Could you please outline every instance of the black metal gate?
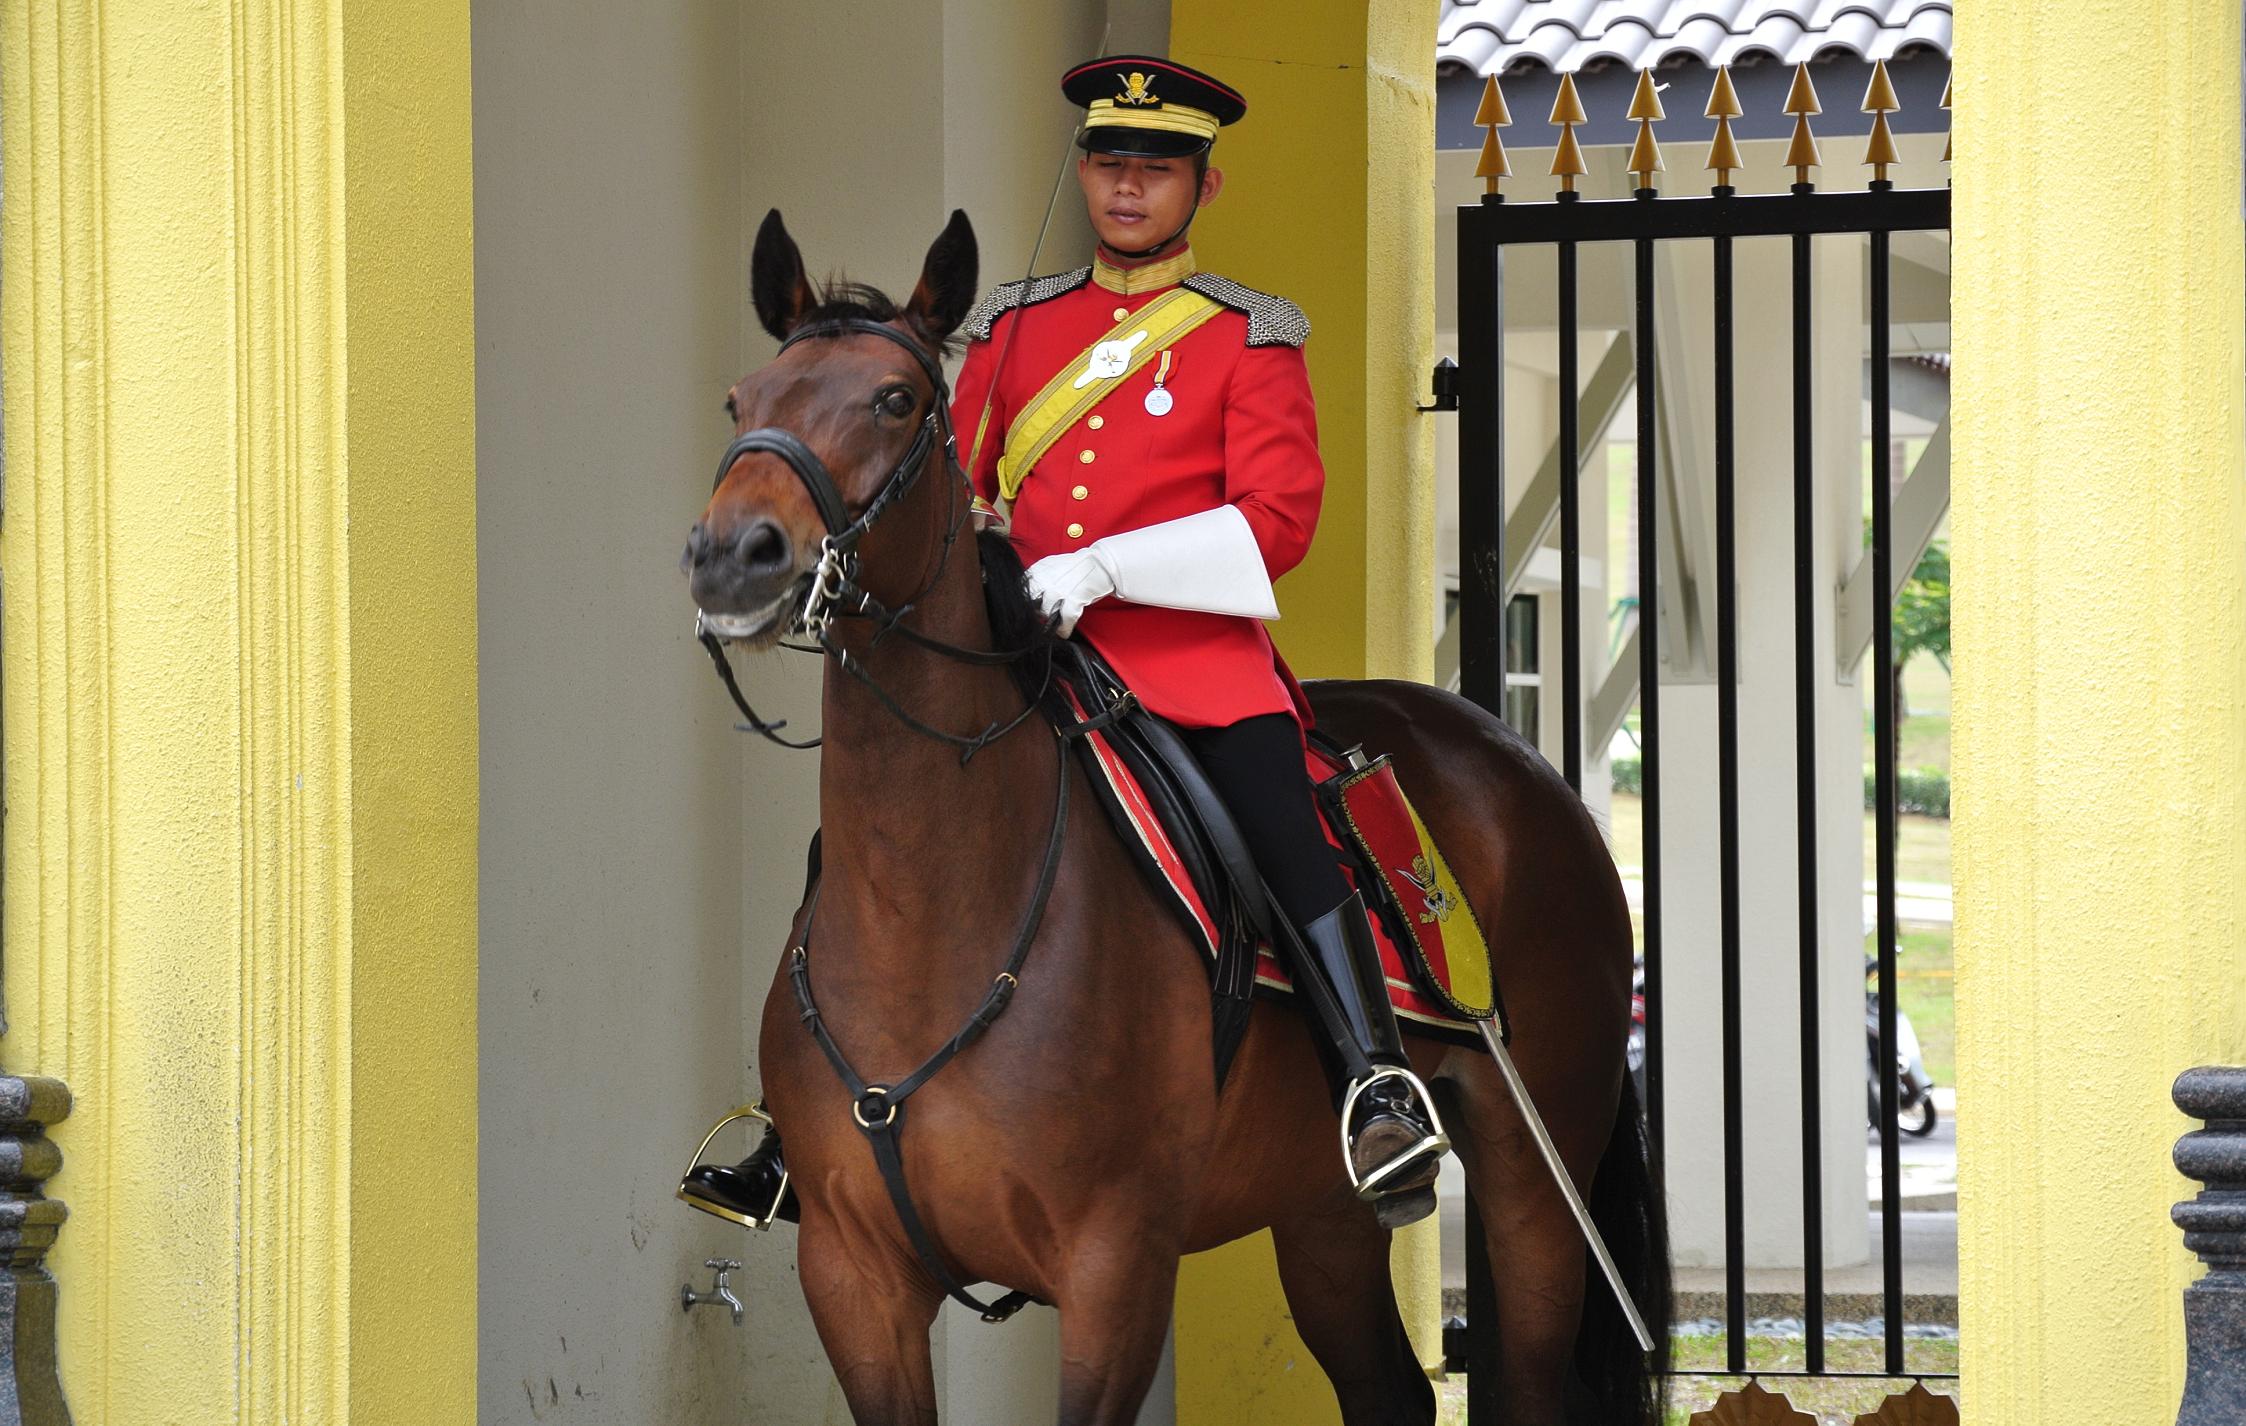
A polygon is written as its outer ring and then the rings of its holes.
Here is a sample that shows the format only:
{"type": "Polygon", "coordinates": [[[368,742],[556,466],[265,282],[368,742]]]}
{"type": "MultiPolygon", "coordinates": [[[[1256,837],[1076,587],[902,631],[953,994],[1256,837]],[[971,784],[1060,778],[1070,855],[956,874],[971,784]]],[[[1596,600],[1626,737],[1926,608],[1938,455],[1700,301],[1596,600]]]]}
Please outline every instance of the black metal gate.
{"type": "MultiPolygon", "coordinates": [[[[1806,156],[1790,192],[1748,197],[1724,181],[1702,196],[1670,196],[1653,188],[1649,128],[1630,160],[1639,184],[1631,198],[1589,202],[1573,189],[1584,167],[1571,138],[1563,137],[1553,169],[1564,189],[1547,202],[1511,203],[1494,191],[1506,165],[1493,126],[1509,121],[1492,80],[1477,122],[1492,125],[1481,168],[1491,193],[1458,213],[1461,692],[1501,717],[1504,711],[1503,268],[1507,249],[1541,245],[1556,250],[1560,482],[1562,772],[1580,790],[1583,780],[1585,700],[1581,652],[1580,363],[1577,314],[1579,249],[1586,243],[1630,243],[1634,254],[1640,717],[1644,811],[1643,929],[1649,1134],[1657,1155],[1664,1153],[1660,682],[1655,341],[1657,243],[1703,243],[1712,251],[1715,592],[1726,1352],[1724,1375],[1942,1377],[1905,1370],[1896,1037],[1897,746],[1893,611],[1895,545],[1889,481],[1871,480],[1877,925],[1884,1373],[1828,1371],[1824,1290],[1823,1140],[1820,1091],[1814,620],[1820,607],[1812,575],[1812,238],[1856,233],[1869,237],[1870,408],[1872,451],[1889,450],[1890,235],[1949,227],[1948,189],[1898,190],[1884,175],[1894,152],[1883,113],[1876,115],[1869,163],[1878,175],[1865,191],[1821,191],[1806,179],[1817,159],[1802,118],[1788,165],[1806,156]],[[1735,412],[1733,246],[1738,239],[1786,236],[1792,241],[1792,370],[1796,777],[1797,784],[1806,1367],[1795,1372],[1751,1369],[1747,1361],[1741,1055],[1738,684],[1735,579],[1735,412]]],[[[1495,1421],[1495,1335],[1479,1218],[1468,1205],[1468,1418],[1495,1421]]],[[[1731,88],[1723,78],[1708,113],[1719,120],[1709,167],[1738,158],[1720,107],[1731,88]]],[[[1565,124],[1575,90],[1565,81],[1553,122],[1565,124]]],[[[1650,82],[1641,83],[1639,103],[1660,115],[1650,82]]]]}

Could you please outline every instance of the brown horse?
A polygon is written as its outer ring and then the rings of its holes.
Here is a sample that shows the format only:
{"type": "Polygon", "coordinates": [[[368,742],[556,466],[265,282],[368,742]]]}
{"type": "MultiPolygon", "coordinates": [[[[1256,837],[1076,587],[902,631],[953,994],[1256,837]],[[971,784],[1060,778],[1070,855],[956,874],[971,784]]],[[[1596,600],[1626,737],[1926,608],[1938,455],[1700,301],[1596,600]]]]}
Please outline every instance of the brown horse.
{"type": "MultiPolygon", "coordinates": [[[[687,553],[696,599],[719,634],[753,648],[772,644],[807,597],[834,521],[875,516],[856,548],[858,583],[905,626],[878,640],[865,620],[834,622],[824,688],[823,889],[793,926],[789,946],[806,945],[827,1029],[867,1079],[902,1075],[924,1061],[987,996],[1036,890],[1061,777],[1073,778],[1057,876],[1007,1015],[916,1094],[902,1151],[915,1203],[953,1273],[1030,1292],[1059,1309],[1065,1426],[1132,1422],[1162,1353],[1180,1257],[1269,1227],[1295,1325],[1326,1372],[1351,1426],[1434,1421],[1433,1393],[1408,1343],[1388,1277],[1389,1237],[1347,1187],[1327,1079],[1295,1010],[1259,1003],[1221,1095],[1212,1074],[1210,986],[1196,949],[1145,881],[1046,720],[1033,716],[963,760],[960,748],[916,733],[898,715],[959,737],[1008,725],[1026,701],[1005,667],[958,660],[934,646],[997,650],[993,610],[1026,609],[1015,564],[995,536],[954,547],[970,493],[938,440],[914,463],[924,433],[946,429],[932,364],[975,295],[976,246],[963,215],[954,214],[902,309],[864,287],[815,292],[776,213],[758,236],[751,277],[759,317],[779,337],[818,327],[729,393],[737,436],[687,553]],[[741,442],[753,427],[791,432],[831,475],[843,508],[815,501],[792,459],[741,442]],[[875,322],[908,339],[922,356],[866,329],[875,322]]],[[[1534,749],[1495,718],[1446,692],[1395,681],[1312,684],[1317,723],[1342,741],[1390,753],[1410,797],[1445,849],[1495,950],[1521,1071],[1663,1344],[1668,1338],[1663,1215],[1624,1067],[1633,937],[1621,885],[1594,818],[1534,749]]],[[[1635,1346],[1487,1053],[1414,1038],[1412,1062],[1437,1088],[1481,1212],[1495,1276],[1506,1424],[1657,1423],[1660,1369],[1635,1346]]],[[[776,975],[762,1025],[762,1076],[801,1199],[799,1274],[818,1331],[858,1422],[874,1426],[936,1419],[928,1330],[944,1295],[912,1250],[842,1084],[806,1030],[786,974],[776,975]]]]}

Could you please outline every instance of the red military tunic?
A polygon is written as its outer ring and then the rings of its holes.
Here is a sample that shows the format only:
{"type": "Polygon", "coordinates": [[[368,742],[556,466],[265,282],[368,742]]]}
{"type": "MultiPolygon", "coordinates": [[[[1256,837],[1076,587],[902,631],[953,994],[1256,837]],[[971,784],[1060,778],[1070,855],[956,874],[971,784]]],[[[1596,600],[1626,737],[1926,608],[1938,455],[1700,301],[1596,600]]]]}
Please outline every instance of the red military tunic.
{"type": "MultiPolygon", "coordinates": [[[[998,288],[962,325],[971,342],[956,387],[954,422],[976,491],[994,504],[1000,495],[997,468],[1008,428],[1057,371],[1083,365],[1087,350],[1120,322],[1183,281],[1226,308],[1173,343],[1163,384],[1172,399],[1166,415],[1151,415],[1145,400],[1163,367],[1159,356],[1119,383],[1085,417],[1066,429],[1024,478],[1011,512],[1010,538],[1025,562],[1086,547],[1094,540],[1233,504],[1244,514],[1272,580],[1299,564],[1312,540],[1325,483],[1302,344],[1309,327],[1293,304],[1191,270],[1189,254],[1130,272],[1105,265],[998,288]],[[1113,287],[1144,284],[1150,276],[1160,285],[1126,294],[1113,287]],[[994,395],[990,383],[1003,351],[1005,366],[994,395]]],[[[1087,607],[1077,626],[1148,708],[1186,727],[1222,726],[1262,714],[1289,713],[1308,726],[1308,708],[1261,621],[1252,618],[1135,604],[1111,596],[1087,607]]]]}

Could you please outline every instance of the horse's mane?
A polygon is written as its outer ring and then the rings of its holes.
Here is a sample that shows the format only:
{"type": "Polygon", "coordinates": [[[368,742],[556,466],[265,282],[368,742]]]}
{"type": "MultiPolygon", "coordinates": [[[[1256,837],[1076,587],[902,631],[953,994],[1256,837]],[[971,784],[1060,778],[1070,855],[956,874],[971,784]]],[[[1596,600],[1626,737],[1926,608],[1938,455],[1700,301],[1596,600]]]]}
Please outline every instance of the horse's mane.
{"type": "MultiPolygon", "coordinates": [[[[828,279],[819,289],[817,303],[803,317],[801,326],[826,321],[860,319],[884,324],[901,321],[906,314],[895,301],[878,288],[839,276],[828,279]]],[[[964,338],[953,332],[933,346],[940,357],[956,356],[964,345],[964,338]]],[[[925,339],[930,335],[917,323],[906,324],[925,339]]]]}
{"type": "MultiPolygon", "coordinates": [[[[983,530],[977,536],[987,614],[994,648],[1002,650],[1023,649],[1057,641],[1045,616],[1027,589],[1021,557],[1007,536],[996,530],[983,530]]],[[[1036,699],[1044,690],[1045,659],[1023,657],[1008,667],[1026,697],[1036,699]]]]}

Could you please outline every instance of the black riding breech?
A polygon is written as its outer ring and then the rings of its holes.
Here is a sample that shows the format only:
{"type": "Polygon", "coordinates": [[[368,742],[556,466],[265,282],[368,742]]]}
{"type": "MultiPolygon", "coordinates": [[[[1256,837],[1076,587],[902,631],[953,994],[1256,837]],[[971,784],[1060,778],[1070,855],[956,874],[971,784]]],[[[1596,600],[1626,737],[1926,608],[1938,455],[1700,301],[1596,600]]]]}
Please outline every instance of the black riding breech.
{"type": "Polygon", "coordinates": [[[1286,714],[1266,714],[1221,727],[1179,729],[1231,813],[1281,911],[1297,926],[1308,925],[1352,894],[1316,812],[1298,724],[1286,714]]]}

